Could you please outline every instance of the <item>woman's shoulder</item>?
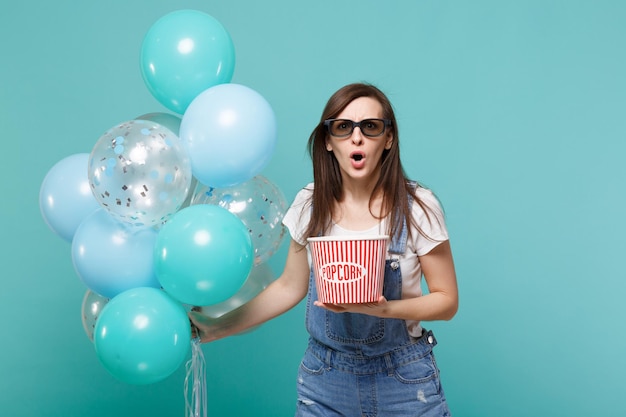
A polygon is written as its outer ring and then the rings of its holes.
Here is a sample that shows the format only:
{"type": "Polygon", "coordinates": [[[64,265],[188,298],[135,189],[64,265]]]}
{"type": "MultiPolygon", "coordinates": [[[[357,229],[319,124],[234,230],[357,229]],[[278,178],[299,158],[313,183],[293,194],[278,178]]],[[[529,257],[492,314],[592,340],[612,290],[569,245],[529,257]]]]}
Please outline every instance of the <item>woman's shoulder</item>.
{"type": "Polygon", "coordinates": [[[417,233],[413,234],[416,241],[415,246],[418,255],[422,255],[426,253],[437,244],[448,239],[448,235],[443,207],[435,193],[430,189],[418,184],[415,189],[415,196],[416,200],[412,206],[411,210],[413,218],[418,229],[417,233]]]}
{"type": "Polygon", "coordinates": [[[415,196],[420,199],[428,199],[437,198],[432,190],[426,186],[415,180],[407,179],[407,183],[414,191],[415,196]]]}
{"type": "Polygon", "coordinates": [[[420,184],[417,184],[415,188],[415,194],[419,199],[424,200],[437,200],[437,198],[435,194],[431,189],[424,186],[420,184]]]}
{"type": "Polygon", "coordinates": [[[298,191],[291,205],[283,218],[283,223],[288,229],[293,239],[301,245],[306,246],[306,239],[304,236],[304,232],[308,224],[310,217],[311,200],[313,189],[313,184],[310,183],[298,191]]]}
{"type": "Polygon", "coordinates": [[[419,183],[414,181],[410,181],[410,183],[414,184],[414,194],[417,200],[419,200],[422,204],[413,205],[413,210],[423,211],[422,205],[426,206],[427,209],[431,211],[438,212],[443,211],[441,203],[439,199],[433,190],[419,183]]]}
{"type": "Polygon", "coordinates": [[[293,201],[293,205],[298,206],[303,205],[310,201],[313,193],[314,184],[311,182],[299,190],[296,195],[293,201]]]}
{"type": "Polygon", "coordinates": [[[313,193],[314,187],[314,183],[312,182],[307,184],[307,185],[303,187],[297,192],[296,196],[299,196],[309,198],[313,193]]]}

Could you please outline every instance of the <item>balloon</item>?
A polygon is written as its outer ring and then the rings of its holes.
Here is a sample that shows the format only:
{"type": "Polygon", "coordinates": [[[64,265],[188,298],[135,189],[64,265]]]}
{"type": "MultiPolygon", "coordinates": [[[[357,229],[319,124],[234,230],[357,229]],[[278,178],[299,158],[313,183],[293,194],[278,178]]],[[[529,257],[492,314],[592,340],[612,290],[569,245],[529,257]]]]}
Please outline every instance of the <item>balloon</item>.
{"type": "Polygon", "coordinates": [[[219,21],[207,14],[192,10],[180,10],[169,13],[157,20],[145,35],[142,43],[140,56],[141,74],[150,93],[163,105],[176,113],[183,114],[193,99],[204,90],[218,84],[230,82],[234,71],[235,61],[234,45],[229,34],[219,21]]]}
{"type": "Polygon", "coordinates": [[[194,99],[183,116],[180,128],[180,138],[190,157],[192,173],[200,183],[215,187],[226,187],[245,182],[261,172],[270,160],[276,143],[276,119],[270,104],[257,92],[243,85],[231,84],[223,84],[205,90],[194,99]]]}
{"type": "Polygon", "coordinates": [[[132,384],[148,384],[160,381],[168,377],[178,369],[189,352],[191,336],[189,319],[185,310],[182,306],[161,290],[152,288],[135,288],[124,292],[109,301],[102,311],[96,323],[94,342],[96,353],[101,362],[110,373],[121,381],[132,384]]]}
{"type": "MultiPolygon", "coordinates": [[[[137,119],[151,121],[159,124],[171,130],[175,134],[178,136],[181,122],[181,118],[173,114],[158,112],[145,114],[136,118],[137,119]]],[[[197,179],[192,176],[191,182],[187,196],[181,205],[181,209],[189,206],[194,195],[194,192],[197,186],[197,179]]]]}
{"type": "Polygon", "coordinates": [[[180,117],[172,114],[160,112],[154,112],[142,115],[136,118],[136,120],[144,120],[153,122],[159,124],[164,127],[168,129],[172,132],[177,136],[179,135],[179,131],[180,127],[181,119],[180,117]]]}
{"type": "Polygon", "coordinates": [[[189,159],[177,136],[168,129],[156,123],[143,120],[131,120],[111,128],[97,141],[90,155],[88,176],[95,198],[116,220],[138,227],[151,227],[165,221],[180,208],[188,195],[192,178],[189,159]]]}
{"type": "Polygon", "coordinates": [[[197,306],[214,304],[226,300],[238,291],[245,281],[252,267],[253,255],[251,239],[245,226],[235,215],[223,208],[211,205],[194,205],[178,211],[160,230],[155,245],[155,266],[157,278],[165,290],[176,299],[183,303],[197,306]]]}
{"type": "Polygon", "coordinates": [[[89,339],[93,342],[93,336],[96,322],[104,307],[108,303],[109,299],[98,294],[90,290],[87,290],[83,298],[82,305],[82,313],[81,315],[83,327],[89,339]]]}
{"type": "Polygon", "coordinates": [[[89,185],[87,170],[89,153],[80,153],[66,157],[55,164],[46,175],[40,187],[39,202],[41,214],[44,220],[51,230],[65,240],[71,242],[75,232],[79,225],[85,217],[100,207],[93,195],[89,185]]]}
{"type": "Polygon", "coordinates": [[[279,247],[285,231],[282,220],[287,209],[287,203],[280,189],[263,176],[259,175],[248,181],[231,187],[221,188],[215,188],[201,185],[192,199],[192,204],[212,204],[225,208],[238,217],[248,229],[251,236],[256,264],[260,264],[270,258],[279,247]]]}
{"type": "Polygon", "coordinates": [[[269,285],[275,278],[271,269],[267,264],[263,263],[255,266],[251,271],[244,284],[239,291],[227,300],[217,304],[195,308],[194,310],[210,318],[217,318],[245,304],[257,295],[269,285]]]}
{"type": "Polygon", "coordinates": [[[154,247],[157,237],[157,231],[152,229],[134,229],[116,221],[101,207],[85,219],[78,228],[74,237],[71,250],[73,265],[79,277],[89,289],[107,298],[112,298],[123,291],[137,287],[151,287],[160,288],[154,269],[154,247]]]}

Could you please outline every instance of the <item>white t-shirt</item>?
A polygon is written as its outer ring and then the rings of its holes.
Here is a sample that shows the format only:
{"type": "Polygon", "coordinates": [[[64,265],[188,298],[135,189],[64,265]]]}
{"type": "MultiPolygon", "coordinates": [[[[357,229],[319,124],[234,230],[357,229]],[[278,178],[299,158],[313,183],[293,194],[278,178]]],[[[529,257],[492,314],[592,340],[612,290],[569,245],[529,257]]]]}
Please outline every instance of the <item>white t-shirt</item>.
{"type": "MultiPolygon", "coordinates": [[[[429,189],[418,187],[415,193],[429,209],[429,220],[420,205],[414,202],[412,206],[412,215],[421,229],[430,239],[426,238],[413,226],[411,232],[411,239],[407,241],[405,253],[401,255],[387,253],[387,259],[398,259],[402,276],[402,299],[418,297],[422,295],[421,283],[422,273],[419,257],[428,253],[441,242],[449,239],[442,209],[437,199],[429,189]]],[[[297,194],[291,206],[283,218],[283,223],[288,229],[293,240],[306,247],[310,262],[310,250],[307,243],[307,238],[304,234],[310,220],[313,183],[310,183],[297,194]]],[[[374,235],[387,234],[387,217],[378,224],[369,230],[347,230],[333,223],[329,235],[333,236],[348,235],[374,235]]],[[[407,327],[410,335],[417,337],[421,336],[422,330],[419,322],[407,320],[407,327]]]]}

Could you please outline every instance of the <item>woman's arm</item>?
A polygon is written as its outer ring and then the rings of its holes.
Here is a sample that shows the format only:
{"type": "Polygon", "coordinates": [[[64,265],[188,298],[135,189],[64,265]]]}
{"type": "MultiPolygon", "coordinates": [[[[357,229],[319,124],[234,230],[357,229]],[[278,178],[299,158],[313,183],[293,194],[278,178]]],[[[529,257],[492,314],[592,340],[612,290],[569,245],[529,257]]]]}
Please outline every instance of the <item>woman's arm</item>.
{"type": "Polygon", "coordinates": [[[419,297],[407,299],[388,301],[382,296],[377,303],[359,304],[323,304],[316,301],[315,305],[336,312],[350,312],[366,314],[386,318],[393,318],[418,321],[449,320],[455,315],[458,309],[458,292],[455,269],[449,241],[443,241],[428,253],[419,258],[424,276],[429,290],[429,294],[419,297]]]}
{"type": "Polygon", "coordinates": [[[278,278],[252,300],[236,309],[216,319],[205,316],[200,313],[192,310],[189,314],[191,320],[198,330],[201,342],[209,342],[232,335],[261,324],[289,310],[299,303],[306,295],[308,290],[309,268],[307,253],[304,247],[291,240],[284,271],[278,278]]]}

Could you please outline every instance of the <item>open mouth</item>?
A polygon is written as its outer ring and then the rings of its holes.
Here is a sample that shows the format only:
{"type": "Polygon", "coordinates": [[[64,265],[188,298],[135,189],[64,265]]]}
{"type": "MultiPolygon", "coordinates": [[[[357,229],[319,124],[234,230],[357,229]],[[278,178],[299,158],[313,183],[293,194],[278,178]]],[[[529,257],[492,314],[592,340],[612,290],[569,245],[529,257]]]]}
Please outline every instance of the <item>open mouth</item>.
{"type": "Polygon", "coordinates": [[[365,156],[363,153],[357,152],[355,152],[350,155],[350,156],[354,161],[358,162],[362,160],[365,156]]]}

